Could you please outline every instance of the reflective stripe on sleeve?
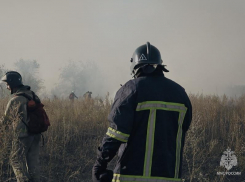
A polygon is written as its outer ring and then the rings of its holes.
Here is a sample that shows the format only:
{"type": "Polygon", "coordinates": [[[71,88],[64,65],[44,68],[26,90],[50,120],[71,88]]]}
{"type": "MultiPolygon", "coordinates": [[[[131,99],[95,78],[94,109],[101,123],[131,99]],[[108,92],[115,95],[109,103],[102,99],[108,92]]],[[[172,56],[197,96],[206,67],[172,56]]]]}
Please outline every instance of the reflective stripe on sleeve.
{"type": "Polygon", "coordinates": [[[109,127],[106,134],[107,135],[113,138],[123,142],[127,142],[130,135],[128,134],[123,133],[114,129],[110,127],[109,127]]]}
{"type": "Polygon", "coordinates": [[[126,175],[114,174],[114,176],[112,182],[131,182],[135,181],[140,182],[170,182],[181,181],[181,179],[172,178],[156,177],[150,177],[138,176],[126,175]]]}

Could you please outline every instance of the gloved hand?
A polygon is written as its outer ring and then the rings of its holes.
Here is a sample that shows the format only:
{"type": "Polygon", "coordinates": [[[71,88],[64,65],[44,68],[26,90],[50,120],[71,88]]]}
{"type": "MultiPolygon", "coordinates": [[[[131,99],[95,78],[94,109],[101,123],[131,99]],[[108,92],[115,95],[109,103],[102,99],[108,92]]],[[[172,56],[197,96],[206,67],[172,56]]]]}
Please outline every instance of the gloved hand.
{"type": "Polygon", "coordinates": [[[111,182],[113,178],[113,171],[109,170],[107,170],[104,166],[96,165],[96,163],[93,167],[92,172],[92,181],[95,182],[111,182]]]}
{"type": "Polygon", "coordinates": [[[96,162],[92,169],[92,181],[95,182],[100,182],[100,175],[106,172],[106,166],[101,165],[96,162]]]}
{"type": "Polygon", "coordinates": [[[111,182],[113,177],[113,172],[111,170],[107,170],[107,165],[108,163],[111,159],[109,151],[104,150],[104,151],[99,147],[97,151],[97,159],[93,167],[92,172],[92,178],[93,182],[111,182]]]}
{"type": "Polygon", "coordinates": [[[111,170],[106,170],[106,172],[100,175],[100,182],[111,182],[113,178],[113,171],[111,170]]]}

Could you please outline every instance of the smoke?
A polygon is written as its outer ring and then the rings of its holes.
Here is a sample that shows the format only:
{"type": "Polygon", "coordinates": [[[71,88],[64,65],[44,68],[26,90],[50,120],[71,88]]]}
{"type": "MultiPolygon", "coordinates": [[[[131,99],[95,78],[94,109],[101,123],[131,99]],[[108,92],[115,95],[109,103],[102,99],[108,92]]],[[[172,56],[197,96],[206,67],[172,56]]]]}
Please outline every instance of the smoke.
{"type": "Polygon", "coordinates": [[[95,1],[55,1],[27,1],[16,2],[14,7],[10,1],[3,2],[0,7],[1,27],[0,32],[2,36],[0,43],[1,54],[0,65],[3,61],[9,69],[13,63],[21,58],[36,60],[40,63],[40,71],[38,77],[44,80],[43,84],[46,88],[41,91],[47,95],[59,93],[65,96],[73,90],[80,96],[87,91],[93,91],[93,96],[105,94],[108,90],[113,96],[120,86],[130,79],[129,70],[129,61],[134,50],[148,41],[160,50],[163,62],[170,71],[166,76],[183,86],[188,93],[223,94],[230,88],[237,90],[236,85],[245,85],[244,59],[245,35],[244,12],[245,1],[239,0],[235,2],[227,0],[183,1],[148,1],[144,0],[132,1],[108,1],[101,4],[95,1]],[[96,61],[96,66],[88,71],[84,70],[82,65],[78,62],[73,63],[79,68],[73,70],[76,76],[71,76],[72,71],[68,73],[69,68],[61,75],[67,65],[66,60],[89,60],[96,61]]]}
{"type": "MultiPolygon", "coordinates": [[[[6,88],[6,83],[1,81],[0,81],[0,98],[2,98],[9,95],[9,93],[6,88]]],[[[0,65],[0,78],[2,78],[7,71],[4,66],[5,65],[0,65]]]]}
{"type": "Polygon", "coordinates": [[[103,96],[107,93],[108,89],[108,86],[102,70],[94,63],[92,62],[85,62],[85,63],[80,61],[74,62],[76,61],[69,61],[67,65],[61,69],[59,80],[58,84],[55,85],[51,92],[51,96],[62,97],[67,98],[72,91],[79,97],[81,97],[88,91],[92,92],[93,93],[92,97],[99,96],[103,96]]]}
{"type": "Polygon", "coordinates": [[[43,84],[43,80],[40,78],[39,74],[39,70],[40,66],[38,62],[35,60],[26,60],[20,59],[20,60],[14,63],[15,67],[16,67],[16,71],[18,71],[22,76],[22,78],[23,84],[31,86],[31,89],[35,92],[39,92],[44,88],[43,84]]]}
{"type": "MultiPolygon", "coordinates": [[[[92,92],[92,97],[103,97],[109,93],[111,97],[115,95],[116,90],[120,88],[119,84],[125,84],[122,82],[118,82],[118,77],[123,76],[119,74],[114,76],[113,76],[111,72],[106,72],[98,65],[91,61],[87,62],[77,61],[68,61],[58,72],[54,73],[59,75],[58,82],[49,87],[45,87],[46,83],[41,74],[39,74],[39,70],[42,66],[35,60],[25,60],[21,59],[13,64],[15,69],[8,69],[3,66],[4,65],[0,66],[0,78],[9,70],[15,70],[19,72],[22,76],[24,84],[31,86],[32,90],[38,93],[42,97],[46,97],[51,98],[55,97],[68,98],[69,95],[73,90],[78,97],[82,97],[88,91],[92,92]],[[117,87],[117,89],[114,88],[117,87]]],[[[231,85],[229,86],[216,86],[215,89],[216,89],[212,94],[221,95],[225,94],[232,97],[235,96],[240,96],[245,93],[245,85],[231,85]]],[[[0,85],[0,97],[10,96],[8,91],[7,91],[5,83],[1,82],[0,85]]],[[[196,93],[211,94],[204,91],[197,92],[190,92],[192,93],[196,93]]]]}

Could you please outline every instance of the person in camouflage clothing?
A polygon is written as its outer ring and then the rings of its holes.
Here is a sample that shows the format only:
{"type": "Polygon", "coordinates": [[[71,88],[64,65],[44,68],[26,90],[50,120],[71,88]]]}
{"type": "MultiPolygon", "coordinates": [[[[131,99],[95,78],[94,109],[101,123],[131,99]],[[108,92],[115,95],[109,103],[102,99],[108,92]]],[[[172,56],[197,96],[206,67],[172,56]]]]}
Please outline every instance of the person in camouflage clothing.
{"type": "MultiPolygon", "coordinates": [[[[40,182],[39,161],[39,152],[40,134],[32,134],[28,133],[28,129],[25,123],[28,123],[27,106],[28,99],[22,96],[18,96],[15,94],[25,94],[33,98],[32,92],[29,86],[24,86],[22,83],[22,78],[19,73],[14,71],[10,71],[5,74],[6,75],[2,77],[1,81],[6,82],[8,90],[14,95],[9,101],[6,108],[5,115],[1,123],[3,126],[8,124],[12,126],[14,135],[13,137],[12,146],[10,157],[10,162],[16,177],[17,182],[40,182]],[[18,112],[17,113],[17,119],[12,119],[11,115],[15,114],[14,111],[18,112]]],[[[36,96],[35,94],[36,99],[40,99],[36,96]]]]}

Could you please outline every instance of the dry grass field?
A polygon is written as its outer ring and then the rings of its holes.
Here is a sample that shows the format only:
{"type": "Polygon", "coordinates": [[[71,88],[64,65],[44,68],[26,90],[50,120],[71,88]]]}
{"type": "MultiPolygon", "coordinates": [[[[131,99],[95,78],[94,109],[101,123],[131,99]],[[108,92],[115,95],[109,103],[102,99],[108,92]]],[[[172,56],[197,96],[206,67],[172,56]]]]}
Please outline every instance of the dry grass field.
{"type": "MultiPolygon", "coordinates": [[[[231,98],[214,96],[190,95],[193,108],[193,120],[186,137],[183,162],[183,177],[186,182],[240,182],[245,181],[245,133],[244,129],[245,121],[245,96],[238,98],[231,98]],[[235,153],[239,164],[229,171],[234,171],[241,172],[240,176],[220,176],[216,173],[226,171],[225,167],[220,167],[220,162],[222,154],[229,146],[235,153]]],[[[44,133],[45,141],[44,147],[41,147],[40,161],[41,169],[41,178],[43,182],[89,182],[91,178],[91,169],[95,160],[96,154],[96,150],[106,132],[108,125],[107,116],[110,110],[111,104],[107,99],[106,104],[99,104],[98,99],[85,100],[79,99],[72,103],[68,100],[59,99],[55,100],[47,99],[43,101],[51,122],[51,126],[48,131],[44,133]]],[[[14,175],[9,163],[9,153],[11,145],[11,131],[1,130],[0,139],[0,182],[10,182],[15,181],[14,175]]],[[[7,98],[0,101],[0,117],[4,112],[7,102],[7,98]]],[[[116,159],[110,164],[110,168],[113,168],[113,164],[116,159]]]]}

